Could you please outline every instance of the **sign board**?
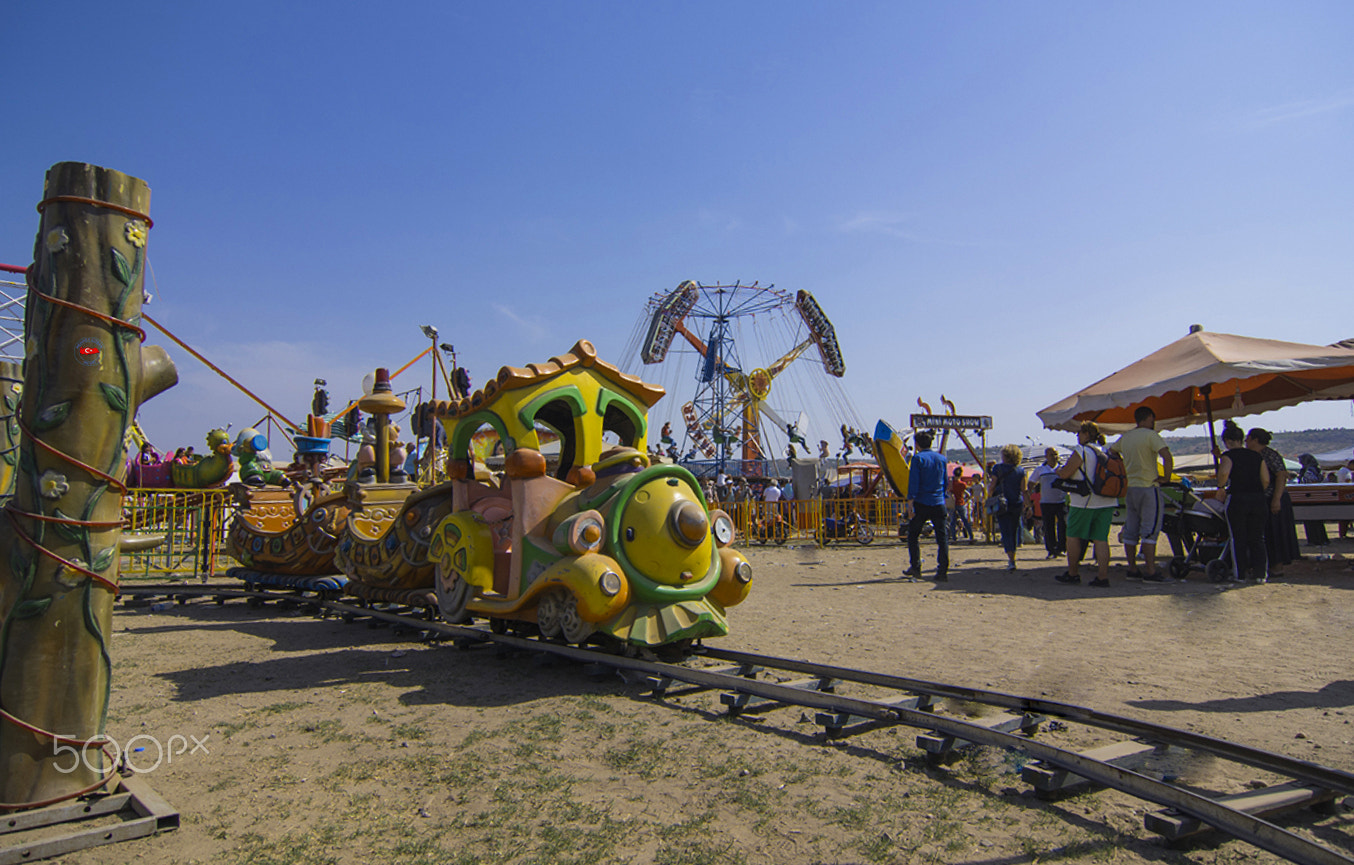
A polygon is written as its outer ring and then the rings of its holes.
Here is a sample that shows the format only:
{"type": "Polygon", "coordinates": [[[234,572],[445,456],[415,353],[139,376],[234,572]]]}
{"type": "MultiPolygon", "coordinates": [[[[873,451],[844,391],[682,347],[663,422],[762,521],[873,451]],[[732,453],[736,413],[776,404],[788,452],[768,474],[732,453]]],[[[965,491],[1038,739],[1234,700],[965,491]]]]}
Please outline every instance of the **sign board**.
{"type": "Polygon", "coordinates": [[[910,423],[914,429],[945,429],[968,430],[985,430],[992,429],[992,416],[943,415],[911,414],[910,423]]]}

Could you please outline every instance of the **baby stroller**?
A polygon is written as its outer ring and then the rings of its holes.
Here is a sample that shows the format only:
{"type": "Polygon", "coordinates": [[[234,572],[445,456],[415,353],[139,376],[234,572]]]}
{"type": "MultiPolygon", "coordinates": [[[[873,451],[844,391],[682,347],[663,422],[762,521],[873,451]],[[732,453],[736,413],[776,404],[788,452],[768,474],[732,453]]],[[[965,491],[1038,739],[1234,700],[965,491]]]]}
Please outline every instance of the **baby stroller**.
{"type": "Polygon", "coordinates": [[[1191,569],[1192,563],[1200,565],[1211,582],[1223,582],[1232,574],[1230,534],[1223,503],[1212,498],[1202,499],[1196,497],[1188,487],[1180,487],[1183,493],[1179,498],[1168,496],[1167,501],[1175,507],[1164,514],[1162,530],[1167,536],[1174,555],[1170,564],[1170,572],[1176,579],[1184,579],[1191,569]]]}

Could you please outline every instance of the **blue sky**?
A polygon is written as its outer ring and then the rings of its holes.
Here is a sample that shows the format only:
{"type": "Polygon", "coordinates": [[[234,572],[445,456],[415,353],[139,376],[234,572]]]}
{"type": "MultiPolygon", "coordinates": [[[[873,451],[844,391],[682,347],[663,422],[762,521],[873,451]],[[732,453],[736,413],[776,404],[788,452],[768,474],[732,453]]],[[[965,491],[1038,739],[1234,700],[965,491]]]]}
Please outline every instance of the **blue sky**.
{"type": "MultiPolygon", "coordinates": [[[[997,441],[1066,440],[1042,430],[1034,412],[1177,338],[1194,322],[1218,331],[1325,344],[1354,335],[1348,292],[1354,231],[1354,6],[1347,3],[691,3],[121,4],[18,4],[4,13],[6,142],[0,164],[0,262],[29,262],[44,171],[59,160],[89,161],[139,176],[152,186],[152,315],[293,418],[304,417],[314,377],[327,378],[338,402],[375,366],[398,367],[427,346],[417,325],[434,323],[479,384],[503,365],[543,361],[585,337],[619,365],[649,296],[684,281],[753,282],[812,292],[834,322],[848,369],[843,385],[864,427],[881,417],[902,425],[920,397],[995,417],[997,441]]],[[[264,413],[174,347],[182,383],[142,408],[142,424],[159,445],[198,444],[212,425],[248,425],[264,413]]],[[[1329,403],[1257,417],[1273,429],[1354,425],[1349,403],[1329,403]]],[[[826,437],[842,420],[810,418],[810,437],[826,437]]],[[[787,411],[810,401],[790,391],[771,400],[787,411]]],[[[679,391],[660,403],[660,419],[690,397],[679,391]]],[[[400,381],[428,383],[425,361],[400,381]]]]}

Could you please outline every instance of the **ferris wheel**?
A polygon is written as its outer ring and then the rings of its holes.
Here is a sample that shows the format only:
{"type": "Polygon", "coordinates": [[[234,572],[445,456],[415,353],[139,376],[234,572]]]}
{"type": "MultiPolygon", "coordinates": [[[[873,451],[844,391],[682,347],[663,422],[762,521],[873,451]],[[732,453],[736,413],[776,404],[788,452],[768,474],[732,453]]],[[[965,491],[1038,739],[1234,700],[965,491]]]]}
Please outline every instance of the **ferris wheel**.
{"type": "Polygon", "coordinates": [[[671,422],[665,424],[663,442],[687,461],[706,461],[725,472],[732,462],[741,474],[764,474],[779,456],[791,454],[814,455],[809,435],[833,429],[845,418],[854,419],[855,413],[838,382],[846,371],[833,326],[811,293],[802,290],[793,295],[774,287],[743,283],[708,285],[686,280],[672,291],[654,294],[646,304],[644,318],[648,322],[637,354],[644,365],[682,366],[680,359],[693,360],[694,392],[684,400],[681,392],[690,386],[678,383],[670,390],[680,401],[680,433],[671,432],[671,422]]]}

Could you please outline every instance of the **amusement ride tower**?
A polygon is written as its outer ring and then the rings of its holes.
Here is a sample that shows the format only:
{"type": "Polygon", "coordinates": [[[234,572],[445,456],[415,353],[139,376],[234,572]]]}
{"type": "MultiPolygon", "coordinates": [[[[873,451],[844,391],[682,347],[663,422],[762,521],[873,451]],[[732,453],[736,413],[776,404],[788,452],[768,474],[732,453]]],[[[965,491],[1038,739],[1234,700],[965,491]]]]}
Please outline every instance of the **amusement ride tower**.
{"type": "Polygon", "coordinates": [[[686,455],[693,450],[722,473],[733,466],[736,473],[760,476],[777,456],[768,445],[764,419],[774,425],[782,437],[808,448],[797,413],[787,421],[768,404],[774,382],[791,364],[800,359],[817,359],[828,376],[840,379],[844,374],[844,363],[832,325],[810,293],[801,290],[794,296],[773,287],[755,284],[706,285],[686,280],[671,292],[655,294],[648,303],[649,325],[639,355],[645,365],[665,362],[678,334],[698,356],[695,393],[682,407],[684,434],[679,451],[686,455]],[[740,321],[754,321],[760,316],[763,322],[790,326],[780,330],[789,334],[792,346],[767,366],[746,369],[740,356],[740,321]]]}

